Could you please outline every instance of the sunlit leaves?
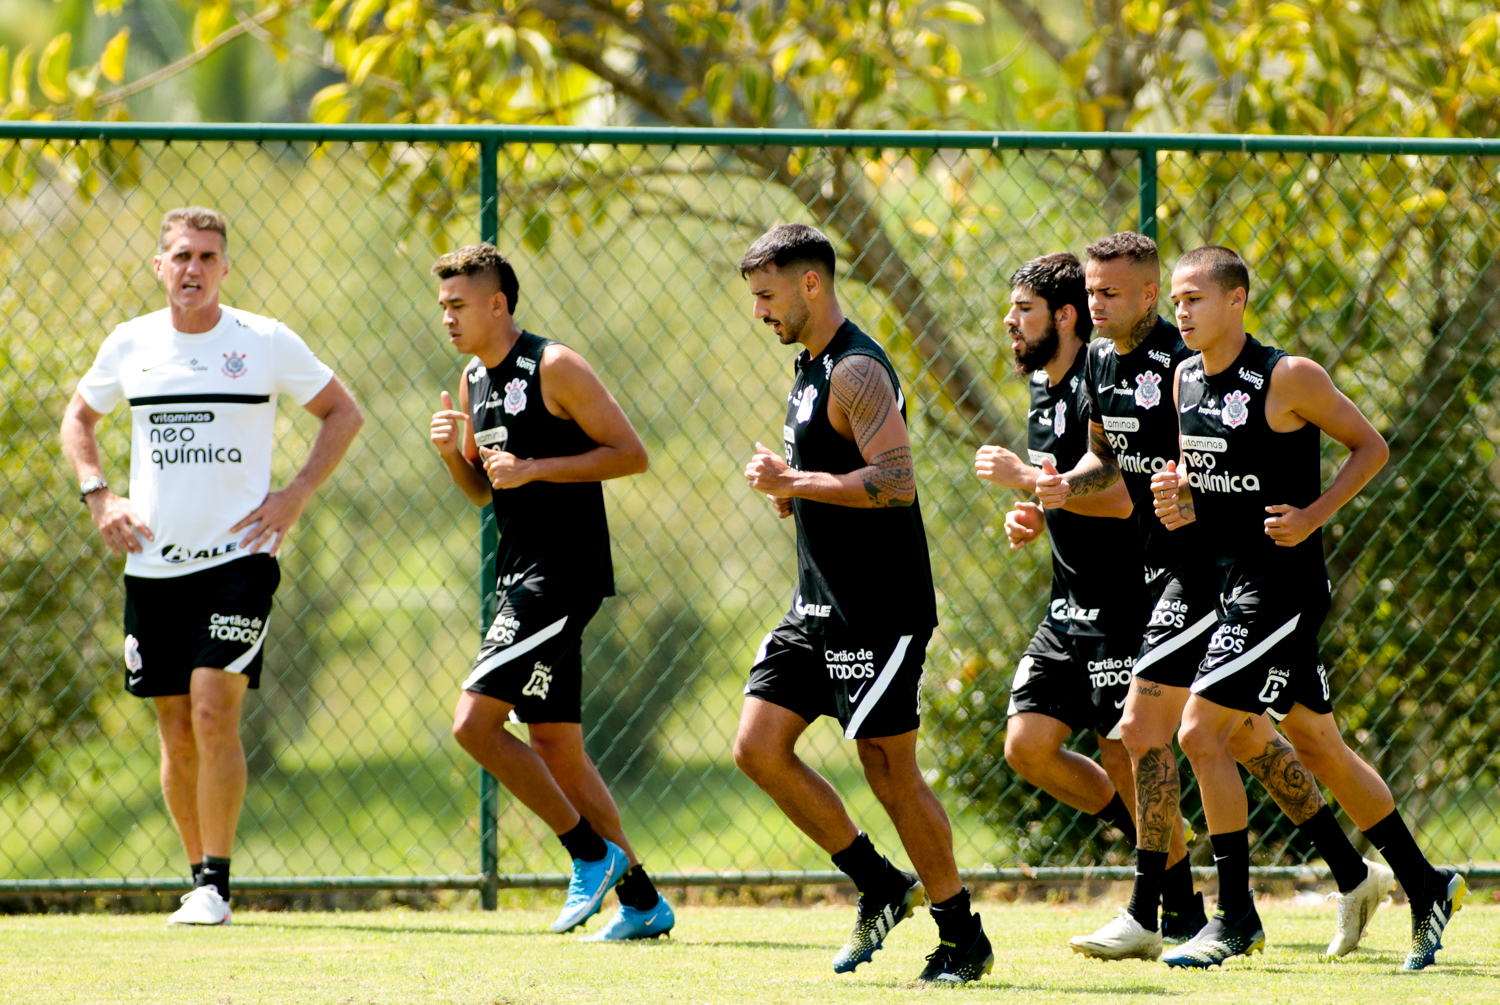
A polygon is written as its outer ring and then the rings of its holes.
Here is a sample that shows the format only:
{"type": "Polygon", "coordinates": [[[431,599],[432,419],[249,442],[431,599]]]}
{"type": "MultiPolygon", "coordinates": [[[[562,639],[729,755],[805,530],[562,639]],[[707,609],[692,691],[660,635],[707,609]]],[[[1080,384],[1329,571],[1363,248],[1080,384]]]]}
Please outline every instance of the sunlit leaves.
{"type": "Polygon", "coordinates": [[[100,71],[105,78],[116,84],[123,82],[130,31],[129,27],[125,27],[112,37],[103,50],[99,63],[100,71]]]}
{"type": "Polygon", "coordinates": [[[62,33],[51,40],[43,50],[38,66],[37,76],[38,84],[44,96],[51,102],[60,103],[68,99],[67,72],[72,50],[72,33],[62,33]]]}
{"type": "Polygon", "coordinates": [[[194,18],[189,39],[194,49],[201,49],[213,42],[229,24],[231,10],[228,0],[201,4],[194,18]]]}

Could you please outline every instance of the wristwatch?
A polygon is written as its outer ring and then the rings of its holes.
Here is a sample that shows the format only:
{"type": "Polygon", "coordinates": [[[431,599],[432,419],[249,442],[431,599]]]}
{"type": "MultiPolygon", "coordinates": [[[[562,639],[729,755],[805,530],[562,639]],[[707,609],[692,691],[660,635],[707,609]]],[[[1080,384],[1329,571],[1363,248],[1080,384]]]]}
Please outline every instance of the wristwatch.
{"type": "Polygon", "coordinates": [[[89,495],[97,491],[108,488],[108,484],[102,477],[94,476],[83,481],[80,486],[79,497],[80,501],[86,502],[89,495]]]}

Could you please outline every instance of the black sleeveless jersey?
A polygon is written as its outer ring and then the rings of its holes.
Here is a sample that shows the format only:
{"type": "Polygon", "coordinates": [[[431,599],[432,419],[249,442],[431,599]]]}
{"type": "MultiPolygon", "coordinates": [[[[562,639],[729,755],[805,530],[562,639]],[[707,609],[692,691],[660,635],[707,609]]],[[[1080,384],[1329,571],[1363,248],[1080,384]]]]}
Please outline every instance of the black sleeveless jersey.
{"type": "MultiPolygon", "coordinates": [[[[1146,616],[1143,591],[1120,591],[1116,585],[1123,562],[1139,567],[1139,550],[1125,520],[1085,516],[1058,509],[1045,511],[1047,530],[1051,545],[1053,574],[1047,620],[1066,634],[1096,636],[1131,630],[1138,634],[1146,616]]],[[[1089,347],[1080,348],[1066,376],[1056,385],[1049,385],[1047,372],[1039,370],[1032,375],[1027,433],[1030,463],[1039,467],[1045,459],[1060,471],[1069,471],[1088,451],[1088,403],[1083,387],[1083,371],[1089,347]]]]}
{"type": "Polygon", "coordinates": [[[1320,429],[1310,423],[1295,431],[1281,434],[1270,429],[1264,412],[1274,367],[1288,353],[1262,344],[1249,336],[1234,363],[1218,374],[1206,375],[1202,355],[1194,355],[1179,373],[1178,394],[1183,445],[1198,524],[1204,528],[1203,544],[1220,565],[1238,562],[1267,563],[1307,562],[1322,567],[1321,528],[1293,548],[1281,548],[1265,533],[1266,505],[1286,504],[1303,509],[1321,495],[1320,429]]]}
{"type": "MultiPolygon", "coordinates": [[[[581,600],[614,595],[609,534],[600,482],[563,483],[536,481],[515,488],[491,490],[499,534],[496,576],[502,586],[543,576],[547,592],[572,594],[581,600]]],[[[477,445],[494,450],[504,450],[524,459],[578,455],[599,446],[573,421],[552,416],[542,400],[541,354],[555,342],[524,332],[499,366],[488,370],[477,358],[466,368],[471,416],[477,445]]]]}
{"type": "Polygon", "coordinates": [[[1103,337],[1090,343],[1083,377],[1092,421],[1101,423],[1115,453],[1134,507],[1133,516],[1146,568],[1155,572],[1188,564],[1195,556],[1199,534],[1194,524],[1169,532],[1155,515],[1150,476],[1179,458],[1179,428],[1170,388],[1176,365],[1191,356],[1176,327],[1159,317],[1145,341],[1125,356],[1119,355],[1112,340],[1103,337]]]}
{"type": "MultiPolygon", "coordinates": [[[[926,630],[937,625],[935,594],[924,527],[917,499],[908,507],[861,509],[796,498],[792,501],[797,533],[798,591],[789,617],[815,635],[836,627],[904,633],[926,630]]],[[[855,445],[835,432],[827,414],[831,373],[839,362],[852,355],[875,357],[887,371],[904,421],[906,410],[899,379],[883,349],[847,319],[826,348],[814,359],[805,350],[800,354],[783,430],[787,464],[797,470],[845,474],[868,465],[855,445]]]]}

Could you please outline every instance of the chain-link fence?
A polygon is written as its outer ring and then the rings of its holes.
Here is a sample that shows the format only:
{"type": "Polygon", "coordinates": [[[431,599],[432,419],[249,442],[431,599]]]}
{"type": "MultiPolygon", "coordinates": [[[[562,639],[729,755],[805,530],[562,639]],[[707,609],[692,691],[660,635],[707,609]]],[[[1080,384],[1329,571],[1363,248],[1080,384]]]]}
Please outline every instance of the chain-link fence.
{"type": "MultiPolygon", "coordinates": [[[[7,123],[0,127],[0,191],[4,510],[0,663],[0,890],[170,889],[186,867],[158,786],[154,712],[122,691],[121,575],[80,506],[56,436],[63,406],[114,324],[163,305],[149,263],[162,211],[183,204],[216,205],[232,219],[226,303],[286,320],[355,391],[369,420],[348,459],[310,505],[286,551],[262,690],[248,699],[244,732],[252,773],[236,858],[241,888],[471,887],[550,884],[566,862],[543,826],[480,775],[448,735],[452,706],[478,640],[482,588],[479,518],[443,473],[427,439],[428,418],[462,367],[443,336],[429,265],[444,249],[490,236],[518,262],[521,325],[581,350],[615,393],[652,453],[650,472],[606,485],[619,588],[586,634],[586,737],[649,868],[676,883],[830,878],[827,861],[734,766],[729,754],[745,676],[758,639],[787,605],[794,579],[792,536],[739,475],[756,439],[776,444],[793,355],[756,325],[735,264],[748,242],[777,220],[810,221],[837,238],[845,311],[887,346],[906,383],[941,616],[925,679],[923,764],[953,817],[959,864],[983,876],[1104,874],[1129,860],[1120,837],[1020,782],[1002,759],[1009,677],[1048,596],[1046,547],[1010,554],[1000,529],[1011,498],[970,474],[979,443],[1021,444],[1027,398],[1001,331],[1011,272],[1026,259],[1127,228],[1156,233],[1167,259],[1204,241],[1240,248],[1254,270],[1250,330],[1323,364],[1392,442],[1391,465],[1329,528],[1337,606],[1324,634],[1349,741],[1386,776],[1433,857],[1489,871],[1500,858],[1495,720],[1500,704],[1496,574],[1496,330],[1500,328],[1500,144],[1211,137],[129,125],[7,123]]],[[[803,743],[884,850],[900,849],[839,731],[824,721],[803,743]]],[[[1254,812],[1258,866],[1295,867],[1309,855],[1269,803],[1254,812]]],[[[283,404],[275,478],[283,482],[306,455],[316,421],[283,404]]],[[[120,411],[99,427],[110,481],[126,481],[129,422],[120,411]]]]}

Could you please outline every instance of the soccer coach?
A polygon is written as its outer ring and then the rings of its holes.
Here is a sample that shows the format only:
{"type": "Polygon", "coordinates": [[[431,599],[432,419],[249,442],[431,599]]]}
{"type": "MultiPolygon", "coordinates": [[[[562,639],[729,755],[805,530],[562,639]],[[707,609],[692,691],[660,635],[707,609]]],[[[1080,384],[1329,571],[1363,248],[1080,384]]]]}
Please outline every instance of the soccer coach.
{"type": "Polygon", "coordinates": [[[331,370],[283,323],[219,304],[220,285],[229,272],[226,219],[216,210],[188,206],[165,214],[153,267],[166,292],[168,307],[123,323],[107,337],[69,404],[61,428],[62,449],[80,480],[80,497],[112,552],[125,555],[125,664],[128,692],[155,701],[158,715],[163,792],[188,856],[196,884],[167,924],[229,925],[229,863],[246,784],[246,761],[239,737],[240,711],[246,689],[258,687],[272,598],[281,576],[275,555],[314,491],[339,463],[364,419],[355,401],[331,370]],[[323,423],[304,466],[284,489],[270,490],[277,394],[286,394],[323,423]],[[95,425],[124,400],[131,408],[132,440],[129,497],[114,494],[103,477],[95,425]]]}

